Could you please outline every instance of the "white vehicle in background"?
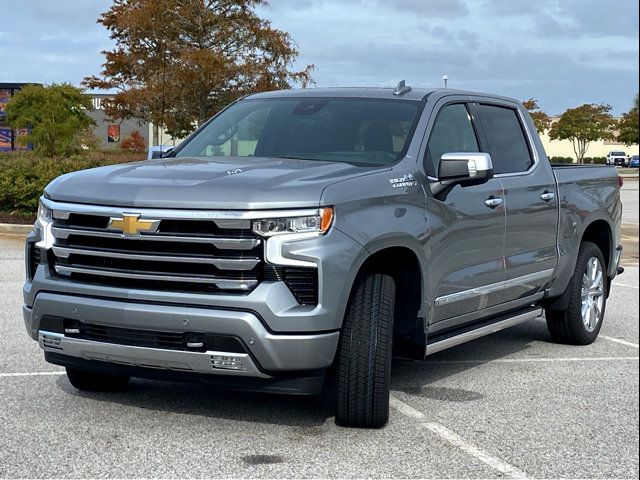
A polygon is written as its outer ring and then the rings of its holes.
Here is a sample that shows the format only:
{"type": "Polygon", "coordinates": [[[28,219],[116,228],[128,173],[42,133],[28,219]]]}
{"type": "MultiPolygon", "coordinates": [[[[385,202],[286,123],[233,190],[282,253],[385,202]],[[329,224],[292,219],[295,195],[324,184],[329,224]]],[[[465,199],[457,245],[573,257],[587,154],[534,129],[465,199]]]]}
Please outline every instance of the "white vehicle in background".
{"type": "Polygon", "coordinates": [[[624,151],[611,151],[607,154],[606,161],[606,165],[613,165],[622,167],[626,167],[628,164],[628,157],[624,151]]]}

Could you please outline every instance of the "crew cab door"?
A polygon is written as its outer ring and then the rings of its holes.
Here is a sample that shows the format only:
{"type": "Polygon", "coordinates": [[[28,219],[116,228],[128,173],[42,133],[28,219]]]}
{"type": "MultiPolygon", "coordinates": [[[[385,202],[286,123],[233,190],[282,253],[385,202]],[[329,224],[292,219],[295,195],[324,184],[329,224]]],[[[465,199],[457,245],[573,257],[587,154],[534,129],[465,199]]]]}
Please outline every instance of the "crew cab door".
{"type": "MultiPolygon", "coordinates": [[[[493,178],[484,183],[464,186],[457,185],[447,191],[434,195],[432,189],[426,188],[427,199],[426,206],[430,225],[428,277],[428,297],[432,299],[432,309],[429,321],[429,332],[452,328],[484,316],[485,309],[494,305],[500,300],[495,291],[485,287],[500,284],[504,279],[504,246],[505,212],[502,203],[504,194],[500,179],[493,178]]],[[[424,156],[424,168],[428,175],[427,183],[436,184],[441,156],[446,153],[459,152],[483,152],[475,123],[467,103],[454,97],[446,97],[435,106],[436,116],[429,133],[424,156]]]]}
{"type": "Polygon", "coordinates": [[[514,103],[495,100],[488,102],[480,100],[470,106],[480,124],[482,142],[492,157],[495,178],[501,180],[504,190],[504,205],[506,213],[505,248],[505,263],[506,277],[500,300],[506,302],[536,294],[550,281],[557,261],[557,244],[558,206],[555,177],[546,158],[540,158],[534,140],[535,132],[533,124],[514,103]]]}

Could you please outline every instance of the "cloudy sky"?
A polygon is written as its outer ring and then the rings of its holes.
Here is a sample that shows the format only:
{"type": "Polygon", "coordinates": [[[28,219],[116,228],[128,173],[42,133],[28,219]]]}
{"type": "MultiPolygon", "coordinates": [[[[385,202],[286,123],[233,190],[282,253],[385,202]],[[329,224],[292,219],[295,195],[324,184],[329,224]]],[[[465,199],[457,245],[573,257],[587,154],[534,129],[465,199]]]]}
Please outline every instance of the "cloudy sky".
{"type": "MultiPolygon", "coordinates": [[[[610,103],[617,114],[628,110],[638,89],[638,0],[272,0],[270,7],[260,8],[260,14],[271,20],[276,27],[291,33],[300,50],[298,65],[316,64],[314,76],[318,86],[391,86],[401,79],[414,86],[440,86],[442,74],[448,74],[450,86],[503,94],[521,99],[533,97],[551,114],[561,113],[564,109],[584,103],[610,103]]],[[[0,81],[67,82],[78,84],[85,75],[98,73],[102,62],[101,50],[111,48],[107,32],[94,21],[110,4],[110,0],[0,0],[0,81]]]]}

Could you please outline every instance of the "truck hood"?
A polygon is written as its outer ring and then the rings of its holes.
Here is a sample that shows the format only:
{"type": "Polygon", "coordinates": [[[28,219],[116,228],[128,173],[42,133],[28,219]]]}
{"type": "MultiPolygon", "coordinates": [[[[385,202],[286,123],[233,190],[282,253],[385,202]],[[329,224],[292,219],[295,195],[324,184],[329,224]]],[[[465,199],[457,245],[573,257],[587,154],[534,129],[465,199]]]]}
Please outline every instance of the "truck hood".
{"type": "Polygon", "coordinates": [[[210,157],[205,158],[182,158],[157,160],[95,168],[66,174],[51,182],[45,189],[45,196],[55,201],[115,206],[159,208],[221,209],[256,209],[310,207],[318,206],[323,189],[330,184],[348,178],[378,171],[380,167],[360,167],[345,163],[274,158],[232,157],[210,157]]]}

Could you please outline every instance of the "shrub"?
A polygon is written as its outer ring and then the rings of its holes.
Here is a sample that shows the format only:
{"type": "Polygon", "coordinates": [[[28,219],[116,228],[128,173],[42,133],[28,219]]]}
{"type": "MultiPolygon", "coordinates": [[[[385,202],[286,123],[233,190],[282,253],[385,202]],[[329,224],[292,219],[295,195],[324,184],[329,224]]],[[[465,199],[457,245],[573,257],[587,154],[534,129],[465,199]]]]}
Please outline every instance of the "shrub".
{"type": "Polygon", "coordinates": [[[134,130],[129,137],[124,140],[121,145],[121,149],[139,153],[146,152],[147,147],[146,142],[144,138],[138,130],[134,130]]]}
{"type": "Polygon", "coordinates": [[[44,158],[39,156],[34,152],[13,152],[5,154],[0,154],[0,212],[6,212],[18,215],[31,216],[35,215],[37,211],[38,201],[48,183],[62,174],[84,169],[120,163],[144,160],[143,155],[120,151],[112,152],[92,152],[60,158],[44,158]]]}
{"type": "Polygon", "coordinates": [[[606,157],[585,157],[584,159],[584,163],[587,164],[602,164],[602,165],[606,164],[606,157]]]}
{"type": "Polygon", "coordinates": [[[549,158],[549,159],[551,163],[574,163],[574,159],[571,157],[553,156],[549,158]]]}

